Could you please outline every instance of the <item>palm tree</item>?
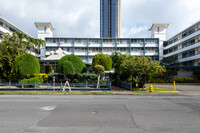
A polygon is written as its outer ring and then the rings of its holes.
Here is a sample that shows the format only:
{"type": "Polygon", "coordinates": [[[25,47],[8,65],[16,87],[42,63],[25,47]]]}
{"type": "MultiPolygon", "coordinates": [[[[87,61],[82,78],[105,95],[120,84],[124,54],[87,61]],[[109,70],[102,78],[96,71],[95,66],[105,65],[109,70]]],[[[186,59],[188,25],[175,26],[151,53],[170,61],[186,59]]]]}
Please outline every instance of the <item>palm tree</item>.
{"type": "Polygon", "coordinates": [[[41,39],[34,39],[34,43],[38,50],[38,55],[40,51],[40,47],[42,46],[42,47],[46,45],[45,41],[41,39]]]}
{"type": "Polygon", "coordinates": [[[45,44],[45,42],[43,40],[39,39],[35,39],[28,36],[22,33],[16,32],[11,36],[10,34],[5,34],[0,36],[1,41],[0,44],[0,77],[9,80],[14,77],[14,63],[15,57],[26,53],[27,51],[27,49],[34,50],[36,45],[38,48],[38,52],[40,46],[44,46],[45,44]]]}

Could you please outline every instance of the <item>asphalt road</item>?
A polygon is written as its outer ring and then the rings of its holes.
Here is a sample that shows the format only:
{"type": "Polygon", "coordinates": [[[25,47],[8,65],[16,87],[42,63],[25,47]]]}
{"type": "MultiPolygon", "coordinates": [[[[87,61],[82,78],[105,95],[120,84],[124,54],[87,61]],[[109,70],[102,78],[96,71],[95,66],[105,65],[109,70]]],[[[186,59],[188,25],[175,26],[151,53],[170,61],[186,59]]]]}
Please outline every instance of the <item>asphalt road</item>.
{"type": "Polygon", "coordinates": [[[79,95],[69,96],[70,95],[62,96],[58,96],[48,95],[44,96],[22,95],[0,95],[0,133],[77,133],[200,133],[200,96],[142,96],[114,95],[110,96],[106,95],[87,95],[83,96],[79,95]]]}

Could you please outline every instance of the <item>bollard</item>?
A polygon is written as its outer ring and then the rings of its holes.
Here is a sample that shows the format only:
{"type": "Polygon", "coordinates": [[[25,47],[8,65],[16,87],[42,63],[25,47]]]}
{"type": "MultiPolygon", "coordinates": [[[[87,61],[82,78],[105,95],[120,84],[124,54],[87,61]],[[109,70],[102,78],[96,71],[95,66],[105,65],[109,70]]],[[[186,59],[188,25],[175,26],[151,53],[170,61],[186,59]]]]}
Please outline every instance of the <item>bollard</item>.
{"type": "Polygon", "coordinates": [[[153,93],[153,87],[154,86],[150,85],[149,90],[150,93],[153,93]]]}
{"type": "Polygon", "coordinates": [[[173,91],[176,91],[175,86],[175,81],[173,81],[173,91]]]}

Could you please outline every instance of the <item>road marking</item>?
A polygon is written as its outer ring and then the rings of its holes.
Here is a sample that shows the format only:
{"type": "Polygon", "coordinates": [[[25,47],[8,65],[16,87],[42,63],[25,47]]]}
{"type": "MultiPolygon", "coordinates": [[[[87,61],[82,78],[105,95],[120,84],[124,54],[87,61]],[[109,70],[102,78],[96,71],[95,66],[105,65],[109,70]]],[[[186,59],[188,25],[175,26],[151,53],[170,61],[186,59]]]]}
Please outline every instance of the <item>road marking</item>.
{"type": "Polygon", "coordinates": [[[56,108],[56,106],[47,106],[39,108],[46,111],[48,111],[52,110],[56,108]]]}

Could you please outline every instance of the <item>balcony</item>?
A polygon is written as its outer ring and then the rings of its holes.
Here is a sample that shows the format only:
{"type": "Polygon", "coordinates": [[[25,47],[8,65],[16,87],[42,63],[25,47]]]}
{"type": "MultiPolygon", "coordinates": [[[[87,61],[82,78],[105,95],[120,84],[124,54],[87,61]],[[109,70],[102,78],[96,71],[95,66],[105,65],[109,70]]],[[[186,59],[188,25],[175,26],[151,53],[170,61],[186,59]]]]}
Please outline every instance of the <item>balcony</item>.
{"type": "Polygon", "coordinates": [[[71,43],[61,43],[60,46],[63,47],[73,47],[73,44],[71,43]]]}
{"type": "Polygon", "coordinates": [[[152,51],[145,51],[145,56],[158,56],[158,52],[152,51]]]}
{"type": "Polygon", "coordinates": [[[185,47],[170,53],[166,55],[164,55],[165,58],[170,56],[174,55],[187,51],[191,49],[193,49],[200,46],[200,42],[198,42],[194,44],[187,47],[185,47]]]}
{"type": "Polygon", "coordinates": [[[177,60],[180,62],[184,62],[193,60],[200,59],[200,53],[198,53],[192,56],[190,56],[183,58],[177,60]]]}
{"type": "Polygon", "coordinates": [[[152,43],[148,43],[144,46],[147,47],[158,47],[158,44],[152,43]]]}
{"type": "Polygon", "coordinates": [[[168,49],[176,45],[188,40],[191,38],[196,37],[194,36],[200,35],[200,30],[198,30],[192,34],[189,35],[171,44],[165,47],[164,46],[164,50],[168,49]]]}
{"type": "Polygon", "coordinates": [[[51,46],[55,47],[58,47],[60,45],[58,43],[48,42],[50,43],[46,43],[46,47],[53,47],[51,46]]]}
{"type": "Polygon", "coordinates": [[[135,44],[131,43],[131,47],[144,47],[144,44],[142,43],[133,43],[135,44]]]}

